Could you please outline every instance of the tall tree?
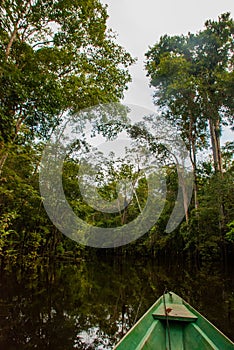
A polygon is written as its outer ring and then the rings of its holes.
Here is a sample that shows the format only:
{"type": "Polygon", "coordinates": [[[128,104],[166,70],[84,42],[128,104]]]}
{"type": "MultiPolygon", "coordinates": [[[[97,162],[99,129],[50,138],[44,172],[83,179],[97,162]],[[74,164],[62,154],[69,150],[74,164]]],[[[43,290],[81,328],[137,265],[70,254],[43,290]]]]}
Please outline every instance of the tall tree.
{"type": "MultiPolygon", "coordinates": [[[[205,24],[205,29],[195,34],[191,34],[171,37],[166,35],[160,38],[160,41],[147,52],[147,61],[146,68],[151,79],[151,84],[156,88],[155,97],[155,103],[160,106],[165,115],[175,122],[180,130],[184,139],[188,144],[194,168],[195,178],[196,176],[196,152],[199,147],[204,147],[209,124],[209,130],[213,154],[214,167],[217,172],[222,172],[222,162],[220,146],[220,137],[222,124],[225,122],[230,122],[233,111],[233,55],[234,43],[233,39],[234,29],[234,23],[229,13],[221,15],[217,21],[207,21],[205,24]]],[[[196,178],[195,180],[195,190],[196,188],[196,178]]]]}
{"type": "Polygon", "coordinates": [[[0,172],[8,155],[8,149],[22,133],[27,138],[35,136],[44,137],[48,135],[49,130],[57,124],[62,113],[73,112],[100,103],[115,101],[122,97],[126,84],[131,80],[127,68],[132,62],[132,58],[123,48],[116,44],[114,36],[106,27],[107,14],[106,7],[101,4],[99,0],[77,0],[73,1],[65,0],[60,1],[50,0],[7,0],[1,2],[0,9],[0,120],[1,125],[0,140],[0,172]]]}

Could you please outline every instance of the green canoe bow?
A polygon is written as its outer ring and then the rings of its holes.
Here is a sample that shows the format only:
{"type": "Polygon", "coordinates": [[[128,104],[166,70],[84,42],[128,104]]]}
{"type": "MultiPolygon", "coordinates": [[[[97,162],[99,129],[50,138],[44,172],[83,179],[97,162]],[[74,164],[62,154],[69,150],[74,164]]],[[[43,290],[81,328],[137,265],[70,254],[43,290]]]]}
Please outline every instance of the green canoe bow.
{"type": "Polygon", "coordinates": [[[155,303],[132,328],[114,348],[116,350],[202,350],[234,350],[234,343],[230,340],[213,325],[186,302],[174,293],[170,292],[165,294],[158,299],[155,303]]]}

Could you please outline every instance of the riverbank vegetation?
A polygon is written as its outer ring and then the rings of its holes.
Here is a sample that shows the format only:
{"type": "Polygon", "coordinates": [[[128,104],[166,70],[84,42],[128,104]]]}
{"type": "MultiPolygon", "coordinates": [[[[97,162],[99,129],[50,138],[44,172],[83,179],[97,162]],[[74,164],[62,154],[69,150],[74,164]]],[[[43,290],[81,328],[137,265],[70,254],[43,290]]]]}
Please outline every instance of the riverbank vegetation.
{"type": "MultiPolygon", "coordinates": [[[[40,0],[33,2],[9,0],[1,4],[0,59],[1,63],[0,78],[0,195],[0,254],[2,266],[8,263],[32,263],[39,258],[79,259],[90,254],[99,254],[100,250],[82,246],[66,237],[53,225],[44,209],[39,189],[39,174],[41,156],[46,142],[64,114],[73,116],[83,108],[102,103],[117,102],[121,99],[130,79],[128,68],[134,61],[128,53],[116,43],[112,33],[106,29],[107,11],[98,1],[46,1],[40,0]]],[[[188,149],[193,169],[193,196],[186,217],[176,230],[167,234],[165,229],[176,200],[178,185],[178,177],[175,164],[170,164],[164,159],[164,168],[167,185],[167,198],[161,215],[151,230],[138,240],[124,247],[109,250],[107,254],[158,255],[179,255],[190,256],[197,261],[227,259],[229,254],[233,254],[234,236],[234,193],[233,189],[234,171],[234,142],[228,141],[221,147],[222,127],[233,126],[234,97],[233,46],[234,23],[229,14],[224,14],[216,21],[207,21],[203,30],[198,33],[171,37],[165,34],[147,53],[146,69],[155,90],[154,102],[161,109],[161,113],[176,127],[188,149]]],[[[138,216],[147,200],[147,185],[144,177],[136,181],[137,174],[128,162],[123,162],[118,168],[110,167],[109,180],[100,185],[99,192],[104,199],[110,200],[116,196],[116,180],[130,178],[134,183],[134,198],[123,211],[112,214],[95,211],[82,198],[76,177],[79,166],[76,159],[70,157],[64,162],[63,185],[67,199],[76,214],[90,224],[101,227],[114,227],[124,225],[138,216]]],[[[148,138],[143,132],[129,129],[129,133],[138,140],[148,138]]],[[[153,145],[158,146],[154,139],[149,145],[153,145]]]]}

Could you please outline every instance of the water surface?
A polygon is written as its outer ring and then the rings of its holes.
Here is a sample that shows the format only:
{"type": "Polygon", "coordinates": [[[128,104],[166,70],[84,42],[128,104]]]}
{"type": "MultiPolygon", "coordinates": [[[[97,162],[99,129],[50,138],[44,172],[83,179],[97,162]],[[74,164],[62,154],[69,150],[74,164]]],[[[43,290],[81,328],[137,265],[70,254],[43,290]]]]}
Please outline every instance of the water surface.
{"type": "Polygon", "coordinates": [[[130,259],[120,257],[116,258],[98,258],[91,261],[81,261],[75,264],[64,263],[48,265],[41,263],[34,269],[25,270],[16,268],[1,272],[0,299],[0,350],[16,350],[41,349],[62,350],[79,349],[83,350],[102,349],[112,349],[114,345],[163,292],[166,287],[180,295],[205,316],[234,341],[234,269],[225,272],[221,267],[207,265],[198,270],[192,265],[170,262],[160,263],[156,260],[144,259],[130,259]]]}

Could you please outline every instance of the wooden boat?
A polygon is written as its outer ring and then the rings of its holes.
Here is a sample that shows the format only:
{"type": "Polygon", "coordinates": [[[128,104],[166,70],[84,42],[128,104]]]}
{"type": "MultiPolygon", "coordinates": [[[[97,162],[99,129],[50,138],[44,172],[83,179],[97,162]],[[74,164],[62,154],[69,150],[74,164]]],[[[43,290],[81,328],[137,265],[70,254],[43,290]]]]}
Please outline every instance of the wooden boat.
{"type": "Polygon", "coordinates": [[[173,293],[169,292],[160,297],[114,348],[117,350],[212,350],[234,350],[234,343],[229,339],[192,307],[180,297],[173,293]]]}

